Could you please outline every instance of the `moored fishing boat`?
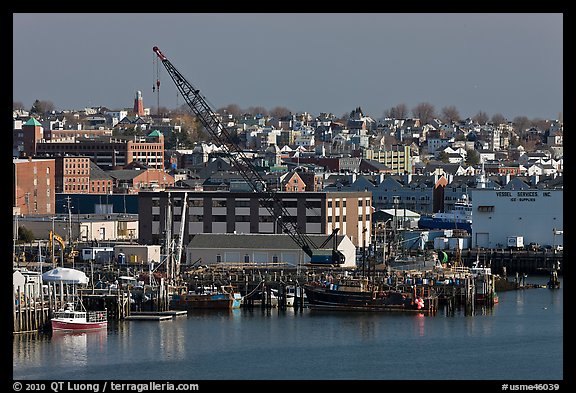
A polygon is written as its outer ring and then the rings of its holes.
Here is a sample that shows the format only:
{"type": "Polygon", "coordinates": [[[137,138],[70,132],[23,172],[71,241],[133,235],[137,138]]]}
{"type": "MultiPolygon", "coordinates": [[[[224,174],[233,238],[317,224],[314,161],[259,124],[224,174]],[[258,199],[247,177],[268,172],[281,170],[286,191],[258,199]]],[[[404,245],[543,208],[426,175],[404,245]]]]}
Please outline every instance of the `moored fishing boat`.
{"type": "Polygon", "coordinates": [[[218,290],[214,287],[204,288],[200,288],[196,291],[182,294],[173,294],[170,303],[170,308],[177,310],[202,309],[230,309],[239,308],[241,303],[241,295],[229,286],[221,286],[218,290]]]}
{"type": "Polygon", "coordinates": [[[499,300],[495,287],[495,279],[490,267],[480,266],[478,260],[469,270],[474,279],[476,296],[475,297],[476,303],[483,304],[497,304],[499,300]]]}
{"type": "Polygon", "coordinates": [[[65,307],[55,312],[53,317],[51,320],[51,326],[53,331],[80,331],[106,329],[107,327],[107,310],[97,311],[93,311],[77,310],[74,303],[67,303],[65,307]]]}
{"type": "Polygon", "coordinates": [[[428,293],[424,294],[422,287],[420,292],[414,285],[411,290],[394,288],[383,285],[371,285],[366,278],[356,279],[349,278],[334,283],[327,284],[316,282],[306,283],[304,287],[307,299],[308,307],[312,309],[363,311],[394,311],[417,312],[427,312],[435,310],[434,295],[428,287],[428,293]]]}

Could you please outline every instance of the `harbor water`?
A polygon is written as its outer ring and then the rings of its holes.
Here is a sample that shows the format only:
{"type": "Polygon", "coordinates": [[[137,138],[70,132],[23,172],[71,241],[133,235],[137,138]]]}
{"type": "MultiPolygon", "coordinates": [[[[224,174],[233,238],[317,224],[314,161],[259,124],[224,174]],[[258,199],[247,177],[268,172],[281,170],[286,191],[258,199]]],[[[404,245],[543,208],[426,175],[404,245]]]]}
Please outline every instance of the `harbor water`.
{"type": "MultiPolygon", "coordinates": [[[[123,321],[110,323],[106,331],[85,333],[20,334],[13,337],[13,380],[193,380],[492,380],[563,380],[563,284],[559,289],[533,288],[508,291],[499,294],[499,303],[488,309],[477,308],[475,314],[467,317],[462,310],[448,316],[442,307],[436,315],[389,313],[343,312],[318,311],[306,309],[300,311],[256,308],[227,311],[192,312],[169,321],[123,321]]],[[[526,279],[530,283],[545,284],[549,277],[537,276],[526,279]]]]}

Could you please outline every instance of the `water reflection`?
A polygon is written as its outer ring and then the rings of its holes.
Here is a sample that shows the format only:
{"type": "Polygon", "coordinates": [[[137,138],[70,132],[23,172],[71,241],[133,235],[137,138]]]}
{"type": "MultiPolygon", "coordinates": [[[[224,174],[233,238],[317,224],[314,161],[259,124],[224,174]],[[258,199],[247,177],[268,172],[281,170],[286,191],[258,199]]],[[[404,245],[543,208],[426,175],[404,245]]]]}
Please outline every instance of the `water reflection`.
{"type": "Polygon", "coordinates": [[[101,353],[106,351],[108,333],[106,329],[100,329],[93,331],[74,332],[58,331],[54,331],[51,337],[51,341],[54,346],[54,356],[60,358],[60,362],[64,364],[79,365],[86,365],[91,355],[88,352],[101,353]]]}
{"type": "Polygon", "coordinates": [[[418,334],[421,338],[422,337],[425,335],[425,325],[426,315],[425,317],[424,313],[419,313],[417,314],[416,315],[416,323],[418,334]]]}

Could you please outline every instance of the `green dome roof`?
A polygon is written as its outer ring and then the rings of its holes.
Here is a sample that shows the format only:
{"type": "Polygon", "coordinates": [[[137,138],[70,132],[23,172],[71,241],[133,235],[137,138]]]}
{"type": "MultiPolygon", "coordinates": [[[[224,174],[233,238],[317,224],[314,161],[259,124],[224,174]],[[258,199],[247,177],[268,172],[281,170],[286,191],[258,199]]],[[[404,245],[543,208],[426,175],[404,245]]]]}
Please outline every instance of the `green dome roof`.
{"type": "Polygon", "coordinates": [[[35,118],[31,117],[24,125],[31,126],[41,126],[41,122],[40,124],[35,118]]]}

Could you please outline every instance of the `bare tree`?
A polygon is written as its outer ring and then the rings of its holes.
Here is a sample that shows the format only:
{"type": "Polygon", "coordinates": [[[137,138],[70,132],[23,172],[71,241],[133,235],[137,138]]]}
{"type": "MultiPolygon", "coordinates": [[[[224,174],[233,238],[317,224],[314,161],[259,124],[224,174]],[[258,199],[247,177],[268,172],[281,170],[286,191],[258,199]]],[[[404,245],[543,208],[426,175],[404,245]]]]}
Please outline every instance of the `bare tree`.
{"type": "Polygon", "coordinates": [[[226,114],[231,114],[236,118],[240,116],[243,112],[241,108],[236,104],[230,104],[228,105],[223,107],[217,110],[218,113],[223,115],[226,114]]]}
{"type": "Polygon", "coordinates": [[[408,114],[408,108],[406,104],[402,103],[392,107],[385,112],[385,116],[390,118],[399,119],[403,119],[407,118],[408,114]]]}
{"type": "Polygon", "coordinates": [[[476,122],[481,125],[483,125],[487,123],[489,119],[488,114],[485,112],[480,110],[472,119],[476,122]]]}
{"type": "Polygon", "coordinates": [[[550,125],[548,121],[540,118],[535,118],[530,121],[530,126],[536,127],[538,129],[542,131],[544,131],[548,129],[550,125]]]}
{"type": "Polygon", "coordinates": [[[525,116],[518,116],[513,119],[513,125],[514,129],[518,135],[522,136],[524,135],[526,130],[529,126],[530,124],[530,120],[525,116]]]}
{"type": "Polygon", "coordinates": [[[420,124],[424,125],[428,123],[434,119],[436,115],[435,112],[435,107],[431,104],[427,102],[422,102],[413,108],[412,111],[413,116],[420,119],[420,124]]]}
{"type": "Polygon", "coordinates": [[[23,110],[24,108],[24,104],[22,102],[18,101],[14,101],[13,104],[13,110],[23,110]]]}
{"type": "Polygon", "coordinates": [[[46,100],[37,100],[39,99],[35,100],[30,110],[31,113],[38,114],[44,114],[52,111],[56,108],[55,107],[52,101],[46,100]]]}
{"type": "Polygon", "coordinates": [[[158,111],[158,108],[154,106],[151,107],[151,113],[154,113],[160,115],[166,115],[170,113],[170,111],[166,106],[162,106],[161,104],[158,111]]]}
{"type": "Polygon", "coordinates": [[[278,119],[284,117],[285,117],[291,114],[291,112],[288,108],[281,106],[277,106],[272,109],[271,109],[269,113],[273,118],[278,119]]]}
{"type": "Polygon", "coordinates": [[[460,121],[460,116],[458,111],[456,107],[452,105],[442,108],[442,118],[443,122],[449,124],[460,121]]]}
{"type": "Polygon", "coordinates": [[[255,116],[257,115],[261,115],[265,117],[269,116],[268,115],[268,110],[265,108],[261,106],[252,106],[247,109],[247,112],[255,116]]]}
{"type": "Polygon", "coordinates": [[[495,113],[491,118],[491,122],[496,126],[497,126],[500,124],[506,123],[507,120],[506,119],[501,113],[495,113]]]}

